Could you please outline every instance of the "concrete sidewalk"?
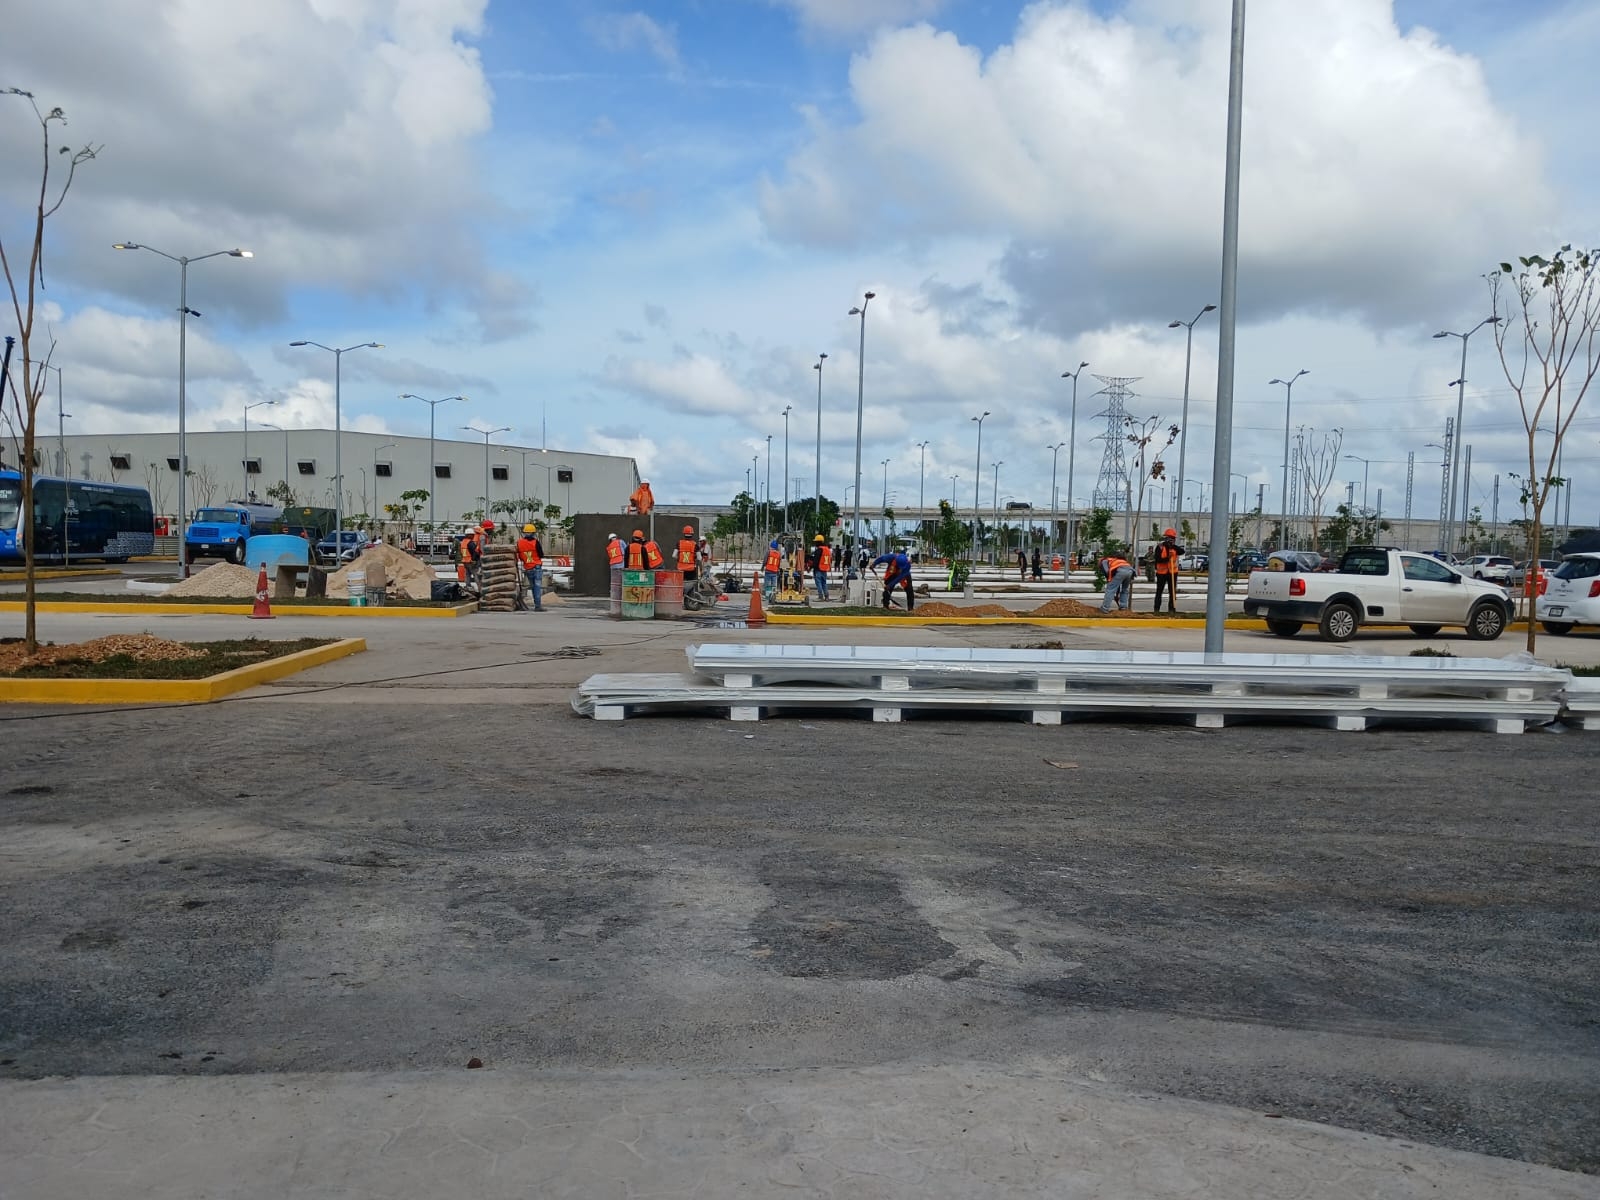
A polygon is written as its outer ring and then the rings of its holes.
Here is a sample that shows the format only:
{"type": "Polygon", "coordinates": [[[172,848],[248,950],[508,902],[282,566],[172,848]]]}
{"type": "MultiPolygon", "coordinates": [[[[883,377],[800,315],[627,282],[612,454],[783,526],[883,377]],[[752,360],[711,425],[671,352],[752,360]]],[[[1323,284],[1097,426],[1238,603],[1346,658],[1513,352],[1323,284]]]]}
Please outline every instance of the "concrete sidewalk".
{"type": "Polygon", "coordinates": [[[9,1200],[92,1200],[149,1196],[172,1200],[307,1200],[338,1197],[582,1198],[784,1196],[805,1197],[1035,1197],[1146,1200],[1209,1197],[1561,1200],[1600,1196],[1600,1180],[1515,1162],[1444,1150],[1216,1105],[1147,1096],[1062,1076],[1042,1061],[1009,1070],[980,1066],[735,1073],[467,1071],[367,1074],[80,1078],[0,1085],[0,1195],[9,1200]]]}

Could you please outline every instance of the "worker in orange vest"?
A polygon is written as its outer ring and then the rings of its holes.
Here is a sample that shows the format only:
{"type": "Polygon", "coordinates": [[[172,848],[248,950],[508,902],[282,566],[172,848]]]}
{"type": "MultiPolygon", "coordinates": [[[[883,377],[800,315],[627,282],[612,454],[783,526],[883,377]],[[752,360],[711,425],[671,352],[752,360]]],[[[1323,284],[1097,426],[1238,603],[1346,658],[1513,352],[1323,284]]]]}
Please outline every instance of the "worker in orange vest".
{"type": "Polygon", "coordinates": [[[821,534],[814,536],[809,565],[812,572],[819,601],[829,601],[828,575],[832,565],[832,548],[821,534]]]}
{"type": "Polygon", "coordinates": [[[622,570],[626,552],[626,546],[614,532],[608,535],[608,540],[605,548],[610,570],[617,571],[622,570]]]}
{"type": "Polygon", "coordinates": [[[1169,612],[1176,613],[1175,601],[1178,564],[1183,549],[1176,544],[1176,530],[1168,527],[1154,550],[1155,600],[1154,611],[1159,612],[1164,588],[1168,596],[1169,612]]]}
{"type": "Polygon", "coordinates": [[[482,555],[481,533],[480,529],[472,529],[458,541],[458,581],[464,583],[475,582],[479,563],[482,555]]]}
{"type": "Polygon", "coordinates": [[[535,525],[528,523],[523,526],[522,535],[516,545],[519,562],[525,574],[532,596],[535,612],[542,612],[542,573],[543,551],[535,525]]]}
{"type": "Polygon", "coordinates": [[[779,574],[782,568],[782,553],[778,539],[773,539],[770,544],[763,563],[763,592],[769,604],[774,597],[778,586],[779,574]]]}
{"type": "Polygon", "coordinates": [[[1116,555],[1108,555],[1100,564],[1106,580],[1102,612],[1110,612],[1113,606],[1122,611],[1131,611],[1132,585],[1135,569],[1129,561],[1116,555]]]}
{"type": "Polygon", "coordinates": [[[676,568],[683,573],[686,585],[698,579],[698,544],[693,526],[685,525],[682,530],[682,536],[677,544],[676,553],[676,568]]]}
{"type": "Polygon", "coordinates": [[[662,566],[664,560],[658,545],[652,540],[647,541],[642,530],[634,530],[626,551],[625,563],[628,570],[654,570],[662,566]]]}

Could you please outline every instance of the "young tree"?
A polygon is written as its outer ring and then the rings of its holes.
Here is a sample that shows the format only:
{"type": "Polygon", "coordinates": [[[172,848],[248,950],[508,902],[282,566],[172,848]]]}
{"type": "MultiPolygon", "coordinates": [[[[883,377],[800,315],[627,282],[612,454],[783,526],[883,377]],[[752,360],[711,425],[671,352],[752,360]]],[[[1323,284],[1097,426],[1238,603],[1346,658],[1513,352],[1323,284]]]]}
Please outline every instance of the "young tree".
{"type": "Polygon", "coordinates": [[[1311,544],[1314,548],[1318,544],[1319,524],[1326,496],[1338,468],[1342,443],[1342,428],[1323,434],[1319,442],[1315,430],[1302,427],[1298,435],[1304,487],[1311,526],[1311,544]]]}
{"type": "MultiPolygon", "coordinates": [[[[1537,255],[1519,258],[1517,267],[1505,262],[1487,276],[1495,322],[1491,325],[1505,377],[1517,397],[1526,435],[1527,474],[1521,481],[1523,506],[1529,517],[1529,558],[1536,564],[1542,552],[1543,513],[1552,491],[1566,483],[1556,472],[1564,440],[1600,367],[1600,252],[1564,245],[1549,258],[1537,255]],[[1538,433],[1550,434],[1549,442],[1541,448],[1538,433]]],[[[1536,647],[1534,585],[1528,584],[1528,625],[1526,648],[1532,654],[1536,647]]]]}
{"type": "Polygon", "coordinates": [[[210,464],[203,464],[202,466],[189,472],[196,508],[208,507],[212,504],[218,484],[214,471],[210,464]]]}
{"type": "Polygon", "coordinates": [[[41,169],[37,199],[32,208],[31,237],[21,244],[28,246],[25,275],[20,260],[14,267],[12,255],[17,245],[0,236],[0,261],[11,296],[21,352],[22,388],[0,386],[0,406],[9,390],[17,425],[21,428],[22,528],[25,539],[25,647],[29,656],[37,651],[35,539],[32,465],[35,458],[38,413],[55,345],[52,338],[41,359],[36,352],[34,327],[38,294],[45,290],[44,256],[46,221],[60,208],[74,181],[77,166],[96,157],[101,147],[86,144],[77,151],[66,145],[53,146],[52,125],[66,125],[65,111],[58,107],[42,112],[32,94],[17,87],[0,90],[0,94],[25,100],[39,125],[41,140],[41,169]],[[59,187],[52,188],[53,163],[66,156],[59,187]]]}
{"type": "Polygon", "coordinates": [[[1137,537],[1147,486],[1154,481],[1166,478],[1166,468],[1161,456],[1177,439],[1180,430],[1178,424],[1172,424],[1161,430],[1159,414],[1140,421],[1130,417],[1128,423],[1127,440],[1134,448],[1133,461],[1130,465],[1130,492],[1133,480],[1137,478],[1138,488],[1137,497],[1133,498],[1133,519],[1130,526],[1135,544],[1129,548],[1130,555],[1137,555],[1137,537]]]}

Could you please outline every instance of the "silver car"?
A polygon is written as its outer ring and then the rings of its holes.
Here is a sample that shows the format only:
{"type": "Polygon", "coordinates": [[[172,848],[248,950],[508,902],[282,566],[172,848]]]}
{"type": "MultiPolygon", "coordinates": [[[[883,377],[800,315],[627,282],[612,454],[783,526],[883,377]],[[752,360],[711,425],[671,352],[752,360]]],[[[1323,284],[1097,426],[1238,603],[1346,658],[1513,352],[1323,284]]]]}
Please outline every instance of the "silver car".
{"type": "Polygon", "coordinates": [[[1509,557],[1493,555],[1477,555],[1458,565],[1456,569],[1471,578],[1509,585],[1515,563],[1509,557]]]}

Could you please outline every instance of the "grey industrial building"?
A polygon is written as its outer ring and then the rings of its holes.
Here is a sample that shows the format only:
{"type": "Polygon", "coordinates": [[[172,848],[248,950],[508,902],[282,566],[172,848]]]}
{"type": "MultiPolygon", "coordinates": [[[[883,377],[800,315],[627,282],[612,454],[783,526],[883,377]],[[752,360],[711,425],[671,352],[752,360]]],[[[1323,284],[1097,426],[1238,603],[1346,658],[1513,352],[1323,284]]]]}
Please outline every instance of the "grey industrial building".
{"type": "MultiPolygon", "coordinates": [[[[560,506],[562,512],[622,513],[641,478],[634,458],[489,442],[437,438],[430,471],[428,437],[346,431],[339,434],[345,514],[378,514],[406,491],[430,490],[436,521],[453,523],[490,502],[530,498],[560,506]]],[[[267,491],[286,479],[298,505],[334,508],[335,433],[327,429],[272,429],[253,426],[249,431],[189,432],[186,437],[190,473],[187,498],[190,509],[254,494],[266,502],[267,491]]],[[[39,470],[61,475],[63,450],[73,477],[142,485],[149,489],[156,514],[176,515],[179,454],[177,433],[114,433],[39,437],[39,470]]],[[[14,466],[20,456],[8,437],[3,458],[14,466]]]]}

